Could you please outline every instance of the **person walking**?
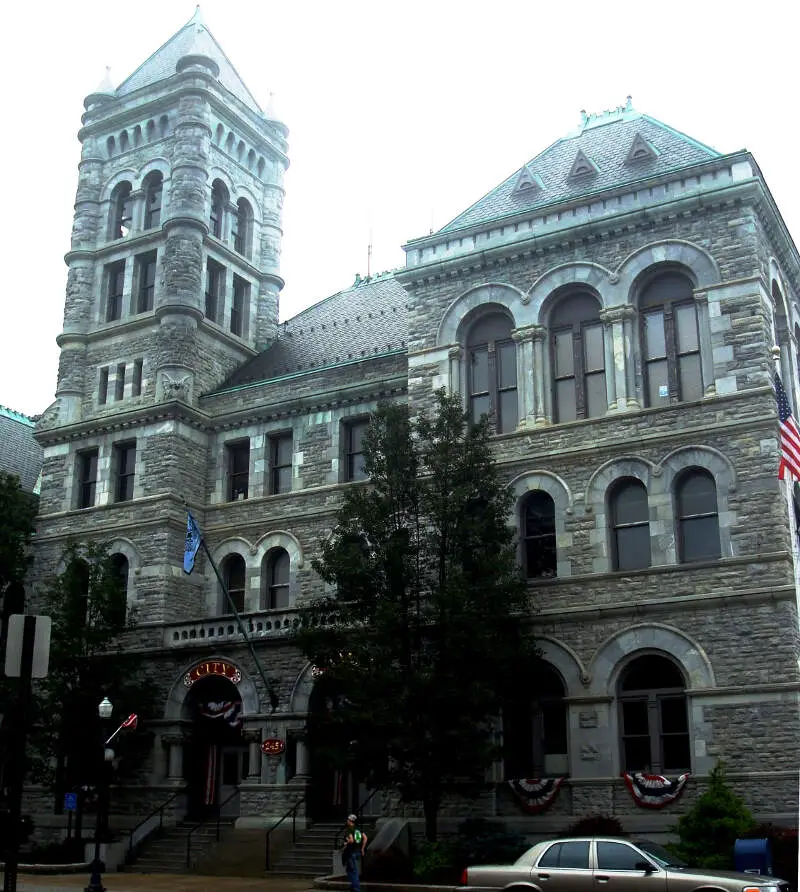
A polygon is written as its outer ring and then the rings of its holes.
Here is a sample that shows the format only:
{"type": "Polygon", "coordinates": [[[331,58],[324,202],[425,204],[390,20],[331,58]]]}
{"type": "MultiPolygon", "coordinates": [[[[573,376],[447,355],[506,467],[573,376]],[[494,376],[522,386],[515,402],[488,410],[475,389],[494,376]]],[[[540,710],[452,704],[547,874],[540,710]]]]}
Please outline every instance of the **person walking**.
{"type": "Polygon", "coordinates": [[[342,861],[352,892],[360,892],[359,864],[360,860],[364,855],[368,839],[367,835],[358,826],[358,816],[351,813],[347,818],[342,853],[342,861]]]}

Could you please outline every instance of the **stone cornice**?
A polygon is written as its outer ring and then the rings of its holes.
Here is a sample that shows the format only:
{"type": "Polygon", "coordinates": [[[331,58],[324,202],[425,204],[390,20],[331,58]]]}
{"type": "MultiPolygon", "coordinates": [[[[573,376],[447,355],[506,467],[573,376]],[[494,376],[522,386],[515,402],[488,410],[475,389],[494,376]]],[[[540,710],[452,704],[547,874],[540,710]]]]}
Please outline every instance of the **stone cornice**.
{"type": "Polygon", "coordinates": [[[632,319],[637,316],[637,312],[634,306],[627,304],[613,306],[600,311],[599,316],[600,320],[606,324],[612,324],[618,322],[623,322],[628,319],[632,319]]]}

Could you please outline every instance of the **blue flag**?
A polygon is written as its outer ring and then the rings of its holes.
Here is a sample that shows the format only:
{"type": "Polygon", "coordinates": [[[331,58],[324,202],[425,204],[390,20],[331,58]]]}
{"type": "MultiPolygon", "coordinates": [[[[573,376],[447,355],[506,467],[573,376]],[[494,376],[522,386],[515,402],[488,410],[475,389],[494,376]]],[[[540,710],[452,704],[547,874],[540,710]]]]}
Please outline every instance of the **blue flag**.
{"type": "Polygon", "coordinates": [[[196,555],[200,547],[201,541],[201,535],[196,523],[190,512],[187,512],[187,527],[185,543],[185,550],[183,567],[185,574],[190,574],[194,568],[196,555]]]}

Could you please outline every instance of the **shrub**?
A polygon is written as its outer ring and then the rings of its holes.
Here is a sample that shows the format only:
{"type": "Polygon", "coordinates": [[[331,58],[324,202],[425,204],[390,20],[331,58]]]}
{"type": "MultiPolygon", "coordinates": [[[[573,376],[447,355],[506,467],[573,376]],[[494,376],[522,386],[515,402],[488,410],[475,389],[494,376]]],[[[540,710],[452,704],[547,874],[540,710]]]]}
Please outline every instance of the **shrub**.
{"type": "Polygon", "coordinates": [[[460,866],[487,864],[511,864],[530,847],[524,836],[508,831],[504,824],[481,819],[468,819],[460,826],[455,844],[457,857],[460,866]]]}
{"type": "Polygon", "coordinates": [[[754,825],[753,815],[740,797],[735,794],[726,781],[723,762],[718,762],[710,774],[708,787],[686,814],[679,819],[676,830],[680,840],[673,848],[676,853],[693,867],[720,869],[732,869],[734,865],[733,854],[735,840],[748,832],[754,825]]]}
{"type": "Polygon", "coordinates": [[[455,847],[441,840],[433,842],[423,840],[414,845],[413,864],[413,871],[415,878],[426,883],[454,885],[458,883],[460,870],[457,863],[455,847]]]}
{"type": "Polygon", "coordinates": [[[579,837],[590,836],[612,836],[617,837],[626,835],[621,823],[617,818],[606,815],[586,816],[570,826],[563,835],[568,836],[579,837]]]}

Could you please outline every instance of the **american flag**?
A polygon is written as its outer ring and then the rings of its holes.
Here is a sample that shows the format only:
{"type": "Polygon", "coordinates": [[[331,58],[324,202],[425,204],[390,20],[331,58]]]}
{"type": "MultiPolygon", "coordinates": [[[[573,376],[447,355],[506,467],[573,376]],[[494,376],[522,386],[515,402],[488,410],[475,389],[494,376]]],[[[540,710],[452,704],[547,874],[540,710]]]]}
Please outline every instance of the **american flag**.
{"type": "Polygon", "coordinates": [[[775,374],[775,388],[780,424],[780,448],[781,454],[778,475],[779,479],[793,478],[800,481],[800,432],[793,417],[788,398],[778,374],[775,374]]]}

